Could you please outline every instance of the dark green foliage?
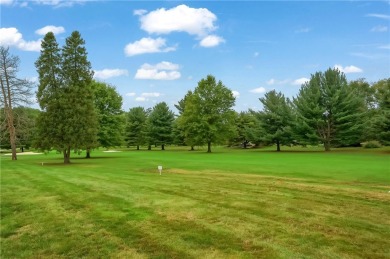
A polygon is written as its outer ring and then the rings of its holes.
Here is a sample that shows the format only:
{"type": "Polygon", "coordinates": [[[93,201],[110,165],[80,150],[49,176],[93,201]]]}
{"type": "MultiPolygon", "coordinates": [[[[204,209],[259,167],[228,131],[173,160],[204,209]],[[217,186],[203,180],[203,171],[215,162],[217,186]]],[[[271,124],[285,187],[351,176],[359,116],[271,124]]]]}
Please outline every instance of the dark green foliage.
{"type": "Polygon", "coordinates": [[[161,145],[161,149],[164,150],[165,148],[165,144],[170,144],[173,138],[172,135],[174,117],[174,113],[169,109],[168,105],[164,102],[160,102],[154,106],[148,118],[148,130],[149,144],[161,145]]]}
{"type": "Polygon", "coordinates": [[[243,147],[243,148],[247,148],[249,143],[255,144],[259,144],[259,139],[262,135],[262,134],[259,128],[259,124],[255,114],[251,111],[246,112],[235,113],[235,120],[234,124],[236,127],[236,135],[228,141],[233,145],[239,145],[243,147]]]}
{"type": "Polygon", "coordinates": [[[264,134],[261,138],[263,142],[270,143],[275,143],[277,147],[277,151],[280,151],[280,145],[284,144],[288,144],[292,143],[293,139],[292,134],[292,127],[294,123],[293,119],[292,110],[288,99],[286,99],[282,93],[278,93],[274,90],[265,94],[264,98],[258,98],[263,105],[263,111],[259,112],[258,117],[260,121],[264,134]]]}
{"type": "Polygon", "coordinates": [[[187,97],[185,101],[184,110],[179,123],[184,130],[185,139],[187,144],[193,146],[195,145],[208,144],[208,152],[211,152],[211,143],[222,143],[230,138],[235,134],[234,119],[235,114],[232,108],[235,102],[235,99],[230,89],[224,86],[221,81],[217,81],[212,75],[209,75],[205,78],[198,82],[198,85],[192,94],[187,97]]]}
{"type": "Polygon", "coordinates": [[[122,114],[122,96],[117,92],[115,88],[105,83],[101,82],[93,81],[92,83],[92,87],[94,91],[94,101],[96,109],[98,114],[98,118],[99,126],[97,135],[98,141],[99,146],[106,148],[117,146],[121,145],[123,141],[123,130],[124,122],[122,114]]]}
{"type": "Polygon", "coordinates": [[[310,81],[304,84],[301,88],[298,95],[294,100],[296,121],[295,129],[296,137],[300,143],[310,143],[314,144],[323,143],[326,151],[330,150],[331,146],[346,146],[360,143],[364,127],[363,123],[363,119],[365,115],[365,107],[364,100],[361,95],[357,94],[348,84],[345,75],[336,69],[329,69],[323,73],[318,72],[311,76],[310,81]]]}
{"type": "Polygon", "coordinates": [[[61,52],[56,41],[53,33],[48,33],[43,40],[41,54],[36,63],[37,70],[39,75],[38,100],[43,112],[38,120],[38,137],[37,147],[44,149],[49,149],[53,148],[63,152],[64,156],[64,163],[70,163],[70,150],[88,149],[96,145],[97,137],[97,116],[94,101],[94,93],[91,85],[93,73],[90,63],[87,58],[87,53],[84,45],[85,43],[79,32],[75,31],[66,39],[66,43],[61,52]]]}
{"type": "Polygon", "coordinates": [[[377,114],[375,118],[373,123],[374,129],[373,129],[376,134],[376,139],[380,141],[383,145],[390,145],[390,78],[384,79],[379,81],[372,86],[375,90],[375,97],[377,101],[377,114]]]}
{"type": "Polygon", "coordinates": [[[126,135],[126,141],[128,146],[133,146],[131,145],[137,146],[137,150],[139,150],[139,146],[146,144],[147,140],[147,121],[148,115],[150,111],[146,110],[142,107],[133,107],[135,108],[131,108],[127,114],[126,135]]]}

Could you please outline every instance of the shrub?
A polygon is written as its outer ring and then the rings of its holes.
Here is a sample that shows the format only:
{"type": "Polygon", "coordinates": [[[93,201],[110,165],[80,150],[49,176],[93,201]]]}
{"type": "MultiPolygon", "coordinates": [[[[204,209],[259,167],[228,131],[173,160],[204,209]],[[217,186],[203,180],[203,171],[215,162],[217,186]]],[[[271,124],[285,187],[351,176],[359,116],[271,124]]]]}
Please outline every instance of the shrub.
{"type": "Polygon", "coordinates": [[[381,144],[377,141],[370,141],[366,142],[363,146],[365,148],[377,148],[381,147],[381,144]]]}

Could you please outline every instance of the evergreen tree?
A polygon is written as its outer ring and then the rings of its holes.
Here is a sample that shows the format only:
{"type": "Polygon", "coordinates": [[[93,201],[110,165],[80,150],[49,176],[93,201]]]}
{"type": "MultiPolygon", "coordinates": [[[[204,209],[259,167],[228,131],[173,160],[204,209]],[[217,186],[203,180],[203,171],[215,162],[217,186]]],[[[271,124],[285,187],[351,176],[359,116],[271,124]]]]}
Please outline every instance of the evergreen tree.
{"type": "Polygon", "coordinates": [[[311,76],[310,81],[301,86],[298,96],[294,100],[297,123],[294,128],[297,138],[302,143],[323,143],[326,151],[330,151],[331,146],[342,146],[355,144],[361,142],[363,127],[362,115],[364,115],[364,99],[352,89],[348,84],[345,75],[337,69],[329,69],[323,73],[318,72],[311,76]]]}
{"type": "Polygon", "coordinates": [[[145,144],[147,141],[146,137],[147,131],[147,120],[149,111],[146,110],[142,107],[133,107],[135,108],[131,108],[127,114],[126,135],[126,139],[128,147],[133,145],[137,147],[137,150],[139,150],[141,145],[145,144]]]}
{"type": "Polygon", "coordinates": [[[377,114],[373,121],[374,131],[376,133],[376,137],[382,144],[386,145],[390,145],[390,78],[384,79],[377,82],[372,86],[375,91],[375,97],[377,105],[377,114]]]}
{"type": "Polygon", "coordinates": [[[224,86],[221,81],[217,81],[212,75],[209,75],[205,78],[198,82],[198,86],[194,90],[193,94],[189,96],[185,102],[185,108],[181,120],[181,125],[185,125],[185,133],[187,145],[195,145],[207,143],[208,148],[207,152],[211,153],[211,143],[221,143],[229,139],[233,135],[235,134],[234,119],[234,112],[231,108],[234,106],[235,100],[231,90],[224,86]]]}
{"type": "Polygon", "coordinates": [[[52,148],[62,151],[62,136],[65,135],[65,126],[64,122],[65,118],[63,111],[63,104],[65,101],[63,79],[61,68],[62,62],[61,51],[53,33],[51,32],[46,34],[41,43],[41,50],[40,55],[35,64],[39,76],[38,80],[39,82],[37,94],[37,99],[42,111],[39,115],[37,122],[37,137],[34,146],[44,150],[49,150],[52,148]]]}
{"type": "Polygon", "coordinates": [[[88,149],[96,144],[97,136],[97,117],[94,104],[94,95],[91,83],[93,74],[90,63],[87,58],[87,53],[84,45],[85,43],[79,32],[75,31],[66,39],[66,43],[61,52],[59,49],[53,33],[49,32],[42,41],[42,47],[41,54],[36,63],[39,76],[39,86],[37,95],[41,108],[44,110],[38,121],[39,127],[39,137],[41,138],[37,144],[40,148],[49,149],[52,147],[63,152],[64,158],[64,163],[70,163],[70,153],[71,149],[77,150],[82,149],[88,149]]]}
{"type": "Polygon", "coordinates": [[[161,145],[161,150],[165,150],[165,144],[168,144],[172,142],[172,134],[174,117],[174,113],[170,110],[168,106],[164,101],[155,105],[152,110],[149,116],[149,125],[148,133],[151,140],[157,145],[161,145]]]}
{"type": "Polygon", "coordinates": [[[259,115],[260,122],[264,132],[264,135],[260,138],[264,141],[270,143],[275,143],[277,147],[277,151],[280,151],[280,145],[285,144],[290,144],[293,140],[292,134],[293,118],[291,106],[289,104],[289,100],[285,98],[282,93],[278,93],[274,90],[265,94],[265,98],[258,98],[263,105],[263,111],[260,112],[259,115]]]}

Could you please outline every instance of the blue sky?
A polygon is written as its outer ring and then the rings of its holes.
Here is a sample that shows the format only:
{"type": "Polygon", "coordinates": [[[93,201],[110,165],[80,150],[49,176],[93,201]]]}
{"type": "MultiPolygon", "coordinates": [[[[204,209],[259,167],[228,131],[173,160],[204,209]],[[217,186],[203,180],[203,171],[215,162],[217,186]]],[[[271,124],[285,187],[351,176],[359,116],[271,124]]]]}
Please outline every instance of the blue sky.
{"type": "Polygon", "coordinates": [[[195,88],[199,80],[212,73],[237,95],[235,110],[262,109],[258,99],[266,92],[274,89],[291,98],[297,94],[301,84],[317,71],[324,71],[331,67],[337,67],[346,74],[348,80],[364,78],[371,83],[390,76],[390,1],[384,1],[185,1],[84,1],[43,0],[31,1],[0,0],[1,5],[0,44],[11,48],[11,53],[21,58],[20,76],[35,80],[37,76],[34,64],[39,55],[40,41],[47,31],[53,31],[61,47],[72,31],[78,30],[86,42],[88,54],[96,79],[113,85],[123,97],[123,110],[136,106],[153,107],[157,102],[166,101],[175,113],[174,104],[184,97],[187,91],[195,88]]]}

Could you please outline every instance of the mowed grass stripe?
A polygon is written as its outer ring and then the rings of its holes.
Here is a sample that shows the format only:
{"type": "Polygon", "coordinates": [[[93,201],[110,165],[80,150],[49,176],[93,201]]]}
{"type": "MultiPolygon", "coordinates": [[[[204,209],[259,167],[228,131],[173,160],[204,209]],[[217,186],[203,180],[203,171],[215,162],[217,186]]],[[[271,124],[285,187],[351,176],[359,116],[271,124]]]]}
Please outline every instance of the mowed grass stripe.
{"type": "MultiPolygon", "coordinates": [[[[23,158],[15,163],[2,159],[2,232],[1,251],[4,258],[35,257],[140,258],[309,258],[389,258],[389,224],[390,206],[386,183],[376,180],[387,173],[383,168],[385,155],[359,154],[368,156],[382,166],[373,167],[373,174],[380,175],[367,182],[335,177],[323,180],[324,171],[320,172],[321,177],[283,177],[279,174],[254,173],[244,167],[243,154],[236,152],[215,154],[213,164],[209,156],[206,163],[185,167],[187,159],[193,157],[191,164],[204,154],[187,152],[135,152],[131,151],[113,156],[97,153],[101,157],[89,160],[77,159],[69,166],[62,166],[58,156],[51,155],[38,158],[23,158]],[[241,160],[239,173],[232,167],[225,171],[219,169],[222,155],[227,155],[232,159],[241,160]],[[159,176],[156,169],[157,162],[164,165],[163,175],[159,176]],[[176,164],[180,167],[173,167],[174,157],[181,157],[176,164]],[[49,161],[47,165],[41,166],[41,159],[49,161]]],[[[279,154],[269,153],[269,158],[279,159],[279,154]]],[[[312,166],[309,159],[305,162],[312,166]]]]}

